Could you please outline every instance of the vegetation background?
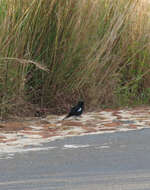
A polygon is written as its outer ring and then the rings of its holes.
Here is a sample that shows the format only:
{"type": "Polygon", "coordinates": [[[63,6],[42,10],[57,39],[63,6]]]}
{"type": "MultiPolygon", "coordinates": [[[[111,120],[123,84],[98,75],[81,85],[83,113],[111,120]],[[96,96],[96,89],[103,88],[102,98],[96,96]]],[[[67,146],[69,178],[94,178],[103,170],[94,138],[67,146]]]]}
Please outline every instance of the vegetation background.
{"type": "Polygon", "coordinates": [[[21,115],[34,115],[39,110],[47,107],[50,112],[57,113],[61,113],[68,109],[71,105],[80,99],[84,99],[87,110],[96,109],[101,107],[137,105],[138,104],[149,104],[150,90],[150,5],[148,0],[65,0],[0,0],[0,117],[4,117],[10,114],[21,115]]]}

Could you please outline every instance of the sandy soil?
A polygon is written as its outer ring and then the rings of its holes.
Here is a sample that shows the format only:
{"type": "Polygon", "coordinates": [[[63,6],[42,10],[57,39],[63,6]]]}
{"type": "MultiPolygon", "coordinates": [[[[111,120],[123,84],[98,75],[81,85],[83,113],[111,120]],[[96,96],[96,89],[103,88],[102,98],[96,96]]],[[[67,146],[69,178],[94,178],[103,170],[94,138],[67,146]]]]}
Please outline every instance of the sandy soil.
{"type": "Polygon", "coordinates": [[[81,117],[77,119],[73,118],[66,120],[62,120],[65,116],[49,115],[44,118],[29,118],[19,119],[11,121],[3,122],[0,123],[0,150],[4,152],[9,150],[12,151],[19,150],[16,148],[22,148],[27,147],[31,145],[39,145],[42,143],[52,141],[59,138],[63,138],[67,136],[79,136],[89,134],[105,133],[109,133],[119,131],[137,130],[150,127],[150,107],[134,107],[136,108],[119,109],[115,110],[109,109],[102,110],[98,112],[90,112],[84,113],[81,117]]]}

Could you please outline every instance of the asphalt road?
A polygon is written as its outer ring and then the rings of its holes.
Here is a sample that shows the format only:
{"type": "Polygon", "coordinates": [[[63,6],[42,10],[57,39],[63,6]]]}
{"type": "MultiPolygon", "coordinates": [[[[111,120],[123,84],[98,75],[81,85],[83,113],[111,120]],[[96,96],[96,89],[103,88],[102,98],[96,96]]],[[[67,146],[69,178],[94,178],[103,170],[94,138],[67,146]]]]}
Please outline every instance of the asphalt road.
{"type": "Polygon", "coordinates": [[[54,147],[47,150],[39,151],[34,151],[23,153],[17,153],[12,159],[0,159],[0,190],[150,190],[150,129],[144,129],[140,131],[134,131],[111,133],[96,135],[92,135],[76,137],[70,137],[62,140],[58,140],[45,144],[44,147],[54,147]]]}

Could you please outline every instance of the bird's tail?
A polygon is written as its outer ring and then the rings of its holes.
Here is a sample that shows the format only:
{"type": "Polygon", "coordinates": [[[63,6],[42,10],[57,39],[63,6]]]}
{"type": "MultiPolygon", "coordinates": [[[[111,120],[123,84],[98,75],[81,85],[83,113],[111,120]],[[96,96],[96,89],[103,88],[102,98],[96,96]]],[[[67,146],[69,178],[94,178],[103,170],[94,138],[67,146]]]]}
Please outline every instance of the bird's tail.
{"type": "Polygon", "coordinates": [[[69,117],[71,116],[69,115],[65,116],[62,120],[62,121],[68,118],[69,117]]]}

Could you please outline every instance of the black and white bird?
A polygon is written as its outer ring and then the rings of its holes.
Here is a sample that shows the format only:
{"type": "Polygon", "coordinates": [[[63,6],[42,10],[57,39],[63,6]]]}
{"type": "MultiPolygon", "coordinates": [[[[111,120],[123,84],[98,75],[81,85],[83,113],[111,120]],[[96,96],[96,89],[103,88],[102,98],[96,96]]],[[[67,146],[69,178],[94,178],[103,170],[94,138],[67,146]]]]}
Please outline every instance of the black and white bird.
{"type": "Polygon", "coordinates": [[[83,101],[79,101],[77,105],[74,107],[72,107],[69,113],[63,120],[70,117],[75,116],[80,116],[82,113],[84,109],[84,102],[83,101]]]}

